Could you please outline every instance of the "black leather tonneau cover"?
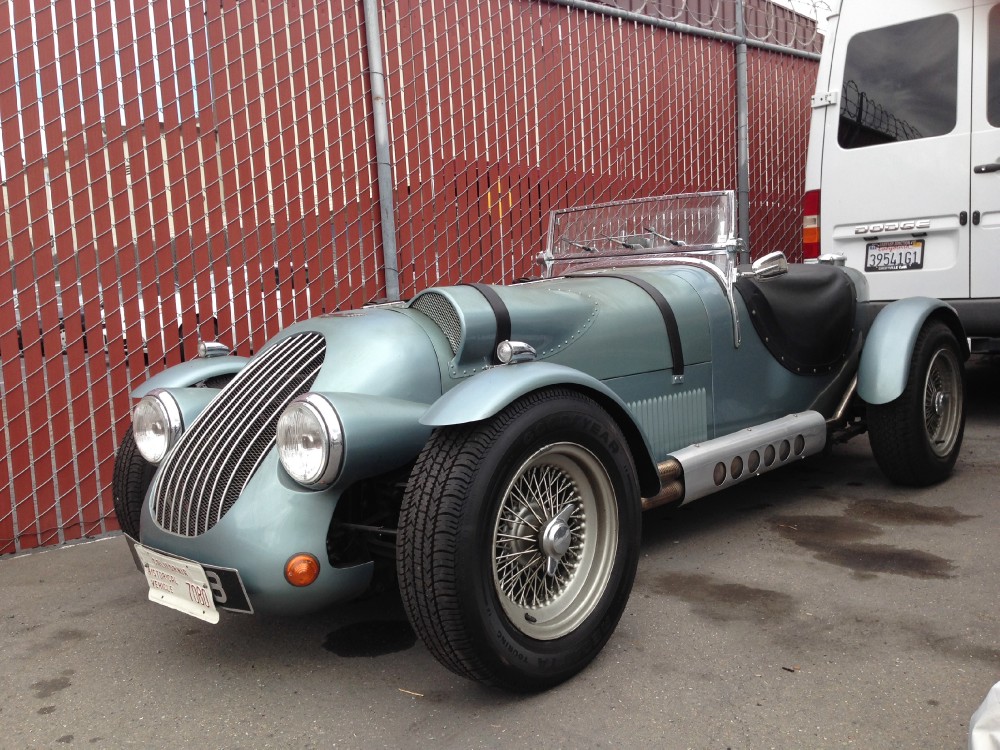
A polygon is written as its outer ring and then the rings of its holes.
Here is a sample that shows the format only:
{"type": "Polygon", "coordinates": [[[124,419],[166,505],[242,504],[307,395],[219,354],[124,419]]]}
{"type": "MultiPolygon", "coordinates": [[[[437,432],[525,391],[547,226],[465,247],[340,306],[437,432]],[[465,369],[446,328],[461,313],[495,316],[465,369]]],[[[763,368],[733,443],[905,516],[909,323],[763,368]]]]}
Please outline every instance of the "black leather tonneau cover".
{"type": "Polygon", "coordinates": [[[746,277],[739,278],[735,285],[745,302],[755,329],[770,353],[786,368],[797,373],[828,373],[842,363],[848,354],[856,326],[856,291],[850,279],[840,268],[822,264],[790,265],[787,274],[764,280],[756,280],[746,277]]]}

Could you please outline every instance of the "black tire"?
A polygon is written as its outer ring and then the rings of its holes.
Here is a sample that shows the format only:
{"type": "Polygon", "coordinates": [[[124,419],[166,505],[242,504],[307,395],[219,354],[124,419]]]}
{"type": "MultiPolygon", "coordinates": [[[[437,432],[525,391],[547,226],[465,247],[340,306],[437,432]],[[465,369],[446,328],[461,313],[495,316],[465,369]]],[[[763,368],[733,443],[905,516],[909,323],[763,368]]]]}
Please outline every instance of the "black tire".
{"type": "Polygon", "coordinates": [[[910,486],[926,486],[942,481],[950,475],[961,447],[965,422],[964,375],[961,351],[953,333],[944,323],[932,320],[925,325],[918,336],[909,368],[906,387],[900,396],[889,404],[868,406],[867,415],[870,443],[877,463],[891,481],[910,486]]]}
{"type": "Polygon", "coordinates": [[[556,685],[580,671],[599,653],[614,630],[628,601],[638,561],[641,524],[641,504],[635,467],[625,439],[611,417],[592,400],[571,390],[553,389],[526,395],[490,420],[434,432],[418,459],[404,494],[397,544],[397,569],[404,606],[413,627],[438,661],[459,675],[515,691],[537,691],[556,685]]]}
{"type": "Polygon", "coordinates": [[[136,445],[131,425],[126,432],[119,446],[115,459],[112,488],[114,512],[121,529],[134,539],[139,540],[139,520],[142,503],[155,471],[155,466],[144,459],[136,445]]]}

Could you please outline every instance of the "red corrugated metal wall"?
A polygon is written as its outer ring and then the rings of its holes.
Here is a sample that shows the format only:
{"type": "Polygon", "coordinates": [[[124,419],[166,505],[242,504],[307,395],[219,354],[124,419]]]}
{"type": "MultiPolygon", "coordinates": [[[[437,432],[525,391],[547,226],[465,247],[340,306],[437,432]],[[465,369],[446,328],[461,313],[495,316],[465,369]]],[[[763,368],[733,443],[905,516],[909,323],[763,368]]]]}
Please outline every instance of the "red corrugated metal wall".
{"type": "MultiPolygon", "coordinates": [[[[310,315],[362,304],[385,294],[365,37],[360,3],[341,1],[200,0],[11,0],[0,7],[0,267],[0,555],[115,529],[109,492],[115,445],[128,423],[129,392],[150,374],[194,356],[198,337],[221,339],[247,355],[284,325],[310,315]]],[[[552,207],[672,192],[736,187],[735,51],[725,43],[530,0],[407,0],[383,4],[383,40],[396,186],[400,281],[404,297],[429,284],[467,279],[509,280],[529,273],[552,207]]],[[[752,217],[755,248],[793,250],[814,62],[751,50],[752,217]]]]}

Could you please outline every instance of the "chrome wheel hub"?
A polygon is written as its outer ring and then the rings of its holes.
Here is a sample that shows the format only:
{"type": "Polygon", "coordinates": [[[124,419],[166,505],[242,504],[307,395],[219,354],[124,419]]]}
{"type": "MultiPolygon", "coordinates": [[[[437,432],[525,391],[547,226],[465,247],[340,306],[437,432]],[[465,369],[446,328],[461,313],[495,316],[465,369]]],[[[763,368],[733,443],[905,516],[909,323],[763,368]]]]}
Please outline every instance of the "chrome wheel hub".
{"type": "Polygon", "coordinates": [[[934,395],[933,406],[934,413],[939,416],[942,415],[947,407],[949,396],[945,393],[939,392],[934,395]]]}
{"type": "Polygon", "coordinates": [[[577,506],[570,504],[545,526],[540,535],[539,545],[546,558],[546,575],[552,577],[556,575],[560,561],[569,549],[572,543],[572,532],[568,521],[577,506]]]}
{"type": "Polygon", "coordinates": [[[961,398],[960,368],[947,350],[942,349],[935,353],[928,369],[924,387],[924,425],[930,445],[935,454],[942,457],[947,456],[954,446],[960,432],[962,407],[961,398]]]}

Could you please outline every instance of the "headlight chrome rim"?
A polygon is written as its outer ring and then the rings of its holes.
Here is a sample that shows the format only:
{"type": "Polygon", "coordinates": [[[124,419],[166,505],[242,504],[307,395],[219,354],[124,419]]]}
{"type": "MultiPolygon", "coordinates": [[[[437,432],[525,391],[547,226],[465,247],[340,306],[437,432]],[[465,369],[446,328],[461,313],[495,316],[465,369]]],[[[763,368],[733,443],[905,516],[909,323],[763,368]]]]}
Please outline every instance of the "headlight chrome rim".
{"type": "Polygon", "coordinates": [[[343,427],[337,412],[328,399],[318,393],[308,392],[297,397],[286,407],[278,421],[277,437],[276,441],[280,463],[289,476],[300,485],[310,489],[323,489],[330,486],[339,477],[342,468],[344,449],[343,427]],[[318,423],[324,439],[321,444],[323,452],[318,468],[307,473],[299,470],[290,464],[289,446],[283,438],[288,433],[287,420],[292,419],[296,410],[304,410],[318,423]]]}
{"type": "Polygon", "coordinates": [[[167,389],[154,389],[141,399],[132,411],[133,433],[138,450],[150,464],[159,465],[177,442],[184,429],[182,412],[176,400],[167,389]],[[156,415],[153,420],[163,422],[157,435],[156,425],[149,422],[150,417],[143,412],[143,408],[156,410],[156,415]],[[160,439],[160,444],[150,441],[160,439]]]}

